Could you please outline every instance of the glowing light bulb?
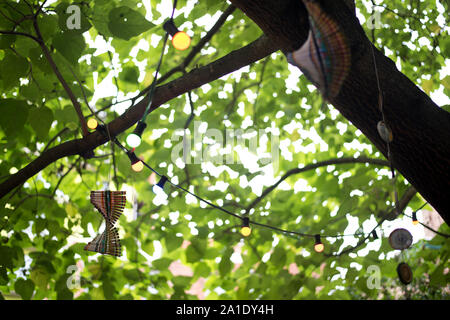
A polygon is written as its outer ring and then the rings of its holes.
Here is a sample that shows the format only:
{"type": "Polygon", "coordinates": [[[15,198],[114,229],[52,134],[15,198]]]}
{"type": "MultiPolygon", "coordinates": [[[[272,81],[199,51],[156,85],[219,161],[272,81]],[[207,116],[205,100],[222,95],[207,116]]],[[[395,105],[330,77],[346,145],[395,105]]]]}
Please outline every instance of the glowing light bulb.
{"type": "Polygon", "coordinates": [[[249,227],[242,227],[240,232],[241,232],[242,235],[246,237],[250,235],[251,233],[251,228],[249,227]]]}
{"type": "Polygon", "coordinates": [[[143,170],[144,166],[143,162],[139,160],[139,161],[133,164],[132,163],[132,168],[135,172],[139,172],[143,170]]]}
{"type": "Polygon", "coordinates": [[[98,125],[98,121],[96,119],[92,118],[87,121],[87,125],[89,129],[94,130],[96,129],[98,125]]]}
{"type": "Polygon", "coordinates": [[[172,43],[175,49],[182,51],[188,49],[190,45],[191,41],[191,39],[188,34],[182,31],[179,31],[174,35],[172,39],[172,43]]]}
{"type": "Polygon", "coordinates": [[[135,148],[139,146],[141,142],[141,137],[133,133],[132,133],[128,135],[126,141],[127,143],[130,147],[135,148]]]}
{"type": "Polygon", "coordinates": [[[164,23],[163,27],[166,32],[172,36],[172,43],[176,50],[185,50],[189,48],[191,40],[188,34],[182,31],[179,31],[174,22],[173,19],[169,19],[164,23]]]}
{"type": "Polygon", "coordinates": [[[251,233],[250,222],[248,217],[244,217],[246,218],[243,218],[243,223],[240,231],[243,236],[248,237],[251,233]]]}
{"type": "Polygon", "coordinates": [[[132,133],[128,135],[126,141],[129,146],[133,148],[134,148],[138,147],[141,143],[141,138],[142,134],[146,127],[147,126],[145,122],[141,121],[139,121],[136,127],[132,133]]]}
{"type": "Polygon", "coordinates": [[[127,154],[128,158],[129,157],[133,171],[138,172],[142,171],[144,167],[144,163],[138,158],[137,157],[133,151],[128,151],[127,154]]]}
{"type": "Polygon", "coordinates": [[[320,235],[318,234],[316,235],[315,236],[315,241],[314,250],[319,253],[323,251],[324,250],[324,246],[322,242],[321,241],[320,235]]]}

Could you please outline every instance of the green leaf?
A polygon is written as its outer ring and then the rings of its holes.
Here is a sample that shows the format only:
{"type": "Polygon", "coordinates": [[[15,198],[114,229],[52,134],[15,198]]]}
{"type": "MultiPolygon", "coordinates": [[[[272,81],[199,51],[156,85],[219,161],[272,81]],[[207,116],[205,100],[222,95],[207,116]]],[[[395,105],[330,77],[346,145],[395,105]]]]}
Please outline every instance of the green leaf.
{"type": "Polygon", "coordinates": [[[7,285],[7,284],[9,281],[8,274],[7,276],[7,271],[6,267],[2,266],[0,266],[0,285],[2,286],[7,285]]]}
{"type": "Polygon", "coordinates": [[[0,64],[0,70],[2,78],[4,79],[3,84],[4,89],[8,89],[13,87],[19,84],[19,79],[27,75],[29,68],[28,60],[21,56],[11,53],[7,51],[5,56],[0,64]]]}
{"type": "Polygon", "coordinates": [[[47,289],[47,285],[50,278],[50,275],[44,267],[38,266],[32,270],[30,274],[30,277],[34,284],[41,289],[45,290],[47,289]]]}
{"type": "Polygon", "coordinates": [[[25,280],[20,278],[15,282],[14,289],[22,298],[24,300],[30,300],[33,294],[35,286],[33,282],[29,279],[25,280]]]}
{"type": "Polygon", "coordinates": [[[198,261],[204,256],[206,249],[206,242],[205,240],[193,239],[191,243],[188,247],[185,252],[186,257],[186,261],[189,263],[193,263],[198,261]]]}
{"type": "Polygon", "coordinates": [[[165,236],[166,249],[167,247],[168,252],[172,252],[172,251],[177,249],[181,246],[183,242],[183,238],[179,237],[178,238],[175,234],[169,233],[165,236]]]}
{"type": "Polygon", "coordinates": [[[114,286],[110,280],[108,280],[103,282],[103,287],[102,285],[104,296],[106,299],[110,300],[114,299],[116,291],[115,287],[114,286]]]}
{"type": "Polygon", "coordinates": [[[12,248],[4,246],[0,246],[0,266],[2,266],[9,269],[13,269],[13,263],[14,251],[12,248]]]}
{"type": "Polygon", "coordinates": [[[0,99],[0,115],[1,113],[0,122],[0,126],[4,131],[6,135],[14,136],[20,133],[28,118],[29,108],[28,104],[24,101],[20,100],[8,99],[0,99]]]}
{"type": "Polygon", "coordinates": [[[224,253],[219,264],[219,271],[221,276],[223,277],[228,274],[231,270],[233,266],[233,264],[230,259],[232,252],[233,254],[233,250],[234,249],[230,248],[224,253]]]}
{"type": "Polygon", "coordinates": [[[2,34],[0,36],[0,49],[6,49],[10,47],[15,41],[17,36],[16,35],[2,34]]]}
{"type": "Polygon", "coordinates": [[[286,253],[285,249],[279,246],[277,246],[274,251],[271,255],[270,257],[270,261],[273,263],[276,268],[280,268],[286,265],[286,253]]]}
{"type": "Polygon", "coordinates": [[[126,67],[121,71],[119,75],[119,79],[125,82],[131,83],[135,84],[138,83],[139,74],[139,70],[137,67],[133,66],[134,67],[126,67]]]}
{"type": "Polygon", "coordinates": [[[42,140],[46,138],[50,129],[51,125],[53,121],[53,114],[52,110],[44,106],[39,108],[32,108],[30,111],[29,121],[31,126],[35,131],[38,138],[42,140]]]}
{"type": "Polygon", "coordinates": [[[117,8],[112,9],[109,13],[109,20],[108,27],[113,36],[126,40],[128,40],[146,31],[155,26],[154,24],[148,21],[138,12],[126,6],[122,6],[117,8]]]}
{"type": "Polygon", "coordinates": [[[94,4],[92,16],[92,22],[95,27],[100,34],[106,37],[113,36],[108,27],[109,17],[109,13],[114,7],[114,2],[107,0],[97,0],[94,4]]]}
{"type": "Polygon", "coordinates": [[[445,284],[446,282],[446,275],[444,275],[445,264],[442,264],[436,268],[434,272],[430,275],[430,285],[433,286],[441,286],[445,284]]]}
{"type": "Polygon", "coordinates": [[[56,281],[55,285],[55,289],[57,293],[57,300],[73,300],[73,293],[68,289],[67,284],[67,282],[68,278],[72,275],[68,274],[64,274],[56,281]]]}
{"type": "Polygon", "coordinates": [[[81,56],[85,48],[86,44],[84,40],[84,37],[80,34],[75,33],[71,32],[63,32],[56,34],[53,38],[52,44],[56,49],[64,57],[73,65],[77,65],[78,60],[81,56]]]}
{"type": "Polygon", "coordinates": [[[169,267],[173,260],[172,260],[168,258],[162,258],[153,261],[152,264],[156,269],[161,270],[165,270],[169,267]]]}

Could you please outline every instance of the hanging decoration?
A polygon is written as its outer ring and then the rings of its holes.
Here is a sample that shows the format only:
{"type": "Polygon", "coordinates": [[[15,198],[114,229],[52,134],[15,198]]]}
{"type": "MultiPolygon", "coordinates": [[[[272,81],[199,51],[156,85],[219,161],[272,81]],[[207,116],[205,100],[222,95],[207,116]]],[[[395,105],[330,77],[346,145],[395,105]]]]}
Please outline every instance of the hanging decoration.
{"type": "MultiPolygon", "coordinates": [[[[389,242],[392,248],[399,250],[402,250],[401,255],[403,261],[404,258],[403,251],[411,246],[413,239],[411,233],[407,230],[402,228],[398,228],[391,232],[389,238],[389,242]]],[[[406,285],[412,282],[413,276],[412,270],[406,262],[401,262],[397,267],[397,272],[399,279],[402,283],[406,285]]]]}
{"type": "Polygon", "coordinates": [[[287,54],[287,58],[288,62],[300,68],[305,75],[321,92],[325,99],[331,99],[339,94],[341,87],[349,72],[351,64],[351,51],[346,39],[337,22],[328,16],[314,0],[303,0],[308,11],[310,26],[310,30],[306,42],[296,51],[287,54]]]}
{"type": "Polygon", "coordinates": [[[126,201],[126,191],[111,191],[107,190],[105,191],[91,191],[90,199],[92,203],[95,207],[102,215],[106,221],[113,225],[114,225],[119,218],[123,211],[125,207],[126,201]]]}
{"type": "Polygon", "coordinates": [[[411,269],[407,263],[403,262],[397,266],[397,273],[399,278],[402,283],[406,285],[412,282],[413,278],[413,274],[411,269]]]}
{"type": "Polygon", "coordinates": [[[97,252],[102,254],[106,254],[114,256],[121,256],[121,246],[119,236],[116,228],[106,228],[102,234],[98,234],[94,239],[85,246],[84,250],[88,251],[97,252]]]}
{"type": "Polygon", "coordinates": [[[411,246],[413,239],[411,233],[407,230],[402,228],[398,228],[391,232],[390,236],[389,237],[389,243],[393,249],[402,250],[409,248],[411,246]]]}

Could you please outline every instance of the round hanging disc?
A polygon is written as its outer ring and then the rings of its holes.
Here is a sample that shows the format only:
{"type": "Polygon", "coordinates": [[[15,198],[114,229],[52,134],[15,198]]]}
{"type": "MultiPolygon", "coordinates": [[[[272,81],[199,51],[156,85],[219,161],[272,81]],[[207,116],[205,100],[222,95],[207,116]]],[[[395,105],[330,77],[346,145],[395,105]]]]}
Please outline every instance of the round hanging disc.
{"type": "Polygon", "coordinates": [[[412,270],[411,269],[408,264],[407,264],[403,262],[398,265],[397,270],[398,276],[401,282],[406,285],[412,282],[413,276],[412,270]]]}
{"type": "Polygon", "coordinates": [[[389,242],[392,248],[396,249],[401,250],[409,248],[412,243],[413,238],[411,234],[408,230],[401,228],[400,228],[393,230],[389,237],[389,242]]]}

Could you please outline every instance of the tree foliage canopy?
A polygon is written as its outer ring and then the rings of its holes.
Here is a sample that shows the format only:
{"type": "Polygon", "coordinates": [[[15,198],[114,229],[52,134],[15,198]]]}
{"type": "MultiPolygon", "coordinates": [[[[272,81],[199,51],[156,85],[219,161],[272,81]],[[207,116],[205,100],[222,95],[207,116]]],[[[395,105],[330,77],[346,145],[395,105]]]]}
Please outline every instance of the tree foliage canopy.
{"type": "MultiPolygon", "coordinates": [[[[55,299],[198,299],[189,289],[201,284],[206,299],[322,299],[399,298],[403,288],[397,278],[396,266],[403,258],[413,267],[414,279],[408,290],[409,298],[448,298],[449,227],[444,223],[431,241],[421,239],[401,256],[389,246],[387,230],[404,216],[392,214],[393,191],[388,164],[373,144],[332,106],[324,103],[318,91],[299,71],[288,65],[283,52],[270,52],[243,68],[234,67],[233,62],[218,59],[231,56],[245,62],[241,49],[259,40],[263,33],[252,20],[226,2],[215,0],[179,0],[174,20],[177,26],[192,36],[192,48],[178,52],[170,45],[166,48],[158,85],[171,83],[166,90],[180,92],[149,114],[142,142],[135,153],[174,182],[209,201],[239,215],[248,214],[252,221],[309,235],[365,234],[354,237],[324,238],[325,252],[313,252],[314,238],[292,236],[254,225],[251,236],[244,239],[239,232],[241,221],[207,205],[171,186],[166,201],[157,200],[151,187],[157,180],[148,170],[133,172],[126,153],[106,142],[94,150],[95,157],[82,157],[76,150],[69,156],[56,160],[0,199],[0,298],[55,299]],[[127,190],[127,206],[118,226],[124,253],[119,259],[82,250],[101,227],[101,217],[89,201],[90,190],[101,190],[106,180],[112,189],[127,190]],[[230,73],[191,90],[183,90],[189,76],[216,61],[225,61],[230,73]],[[181,146],[185,126],[192,149],[202,160],[184,165],[182,153],[173,153],[181,146]],[[369,288],[369,266],[379,266],[382,290],[369,288]],[[243,131],[243,141],[225,134],[243,131]],[[172,270],[181,264],[190,269],[181,274],[172,270]],[[257,150],[250,145],[251,135],[257,134],[257,150]],[[227,142],[235,161],[226,161],[227,142]],[[378,225],[379,240],[369,234],[378,225]],[[200,140],[194,140],[194,132],[201,132],[200,140]]],[[[151,85],[163,43],[164,31],[161,25],[171,14],[171,1],[104,0],[82,1],[5,1],[0,2],[0,184],[53,147],[83,136],[79,110],[86,119],[95,117],[108,124],[140,101],[151,85]],[[81,12],[79,29],[68,27],[74,12],[67,9],[74,4],[81,12]]],[[[356,1],[358,17],[369,37],[405,74],[428,94],[439,92],[447,98],[450,92],[448,6],[446,1],[394,1],[356,1]],[[366,27],[371,16],[376,18],[375,29],[366,27]]],[[[407,216],[426,202],[400,174],[395,182],[407,216]]],[[[127,131],[116,136],[125,145],[127,131]]],[[[419,228],[408,223],[407,229],[419,228]]]]}

